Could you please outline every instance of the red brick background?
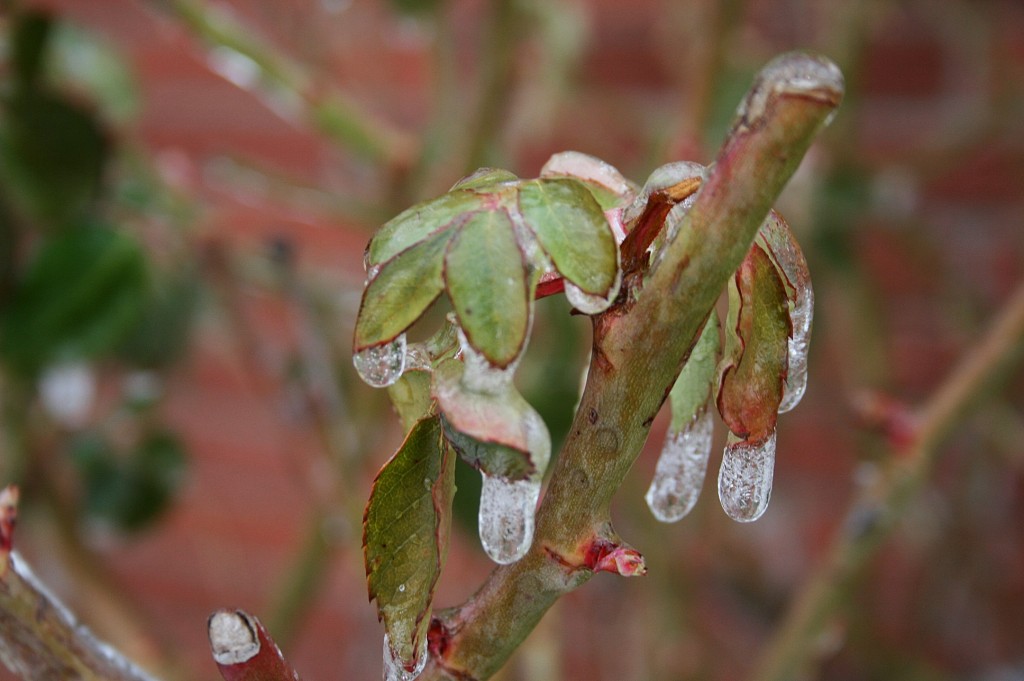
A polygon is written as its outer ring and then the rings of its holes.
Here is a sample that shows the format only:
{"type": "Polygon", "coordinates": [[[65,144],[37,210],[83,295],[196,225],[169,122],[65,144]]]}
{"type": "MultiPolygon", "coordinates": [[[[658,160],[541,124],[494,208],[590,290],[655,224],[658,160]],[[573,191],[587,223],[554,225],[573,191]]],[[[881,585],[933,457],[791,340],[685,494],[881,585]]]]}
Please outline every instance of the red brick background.
{"type": "MultiPolygon", "coordinates": [[[[810,383],[804,403],[780,421],[779,458],[772,508],[751,527],[729,525],[708,488],[695,513],[677,526],[658,526],[642,506],[662,428],[618,497],[615,520],[620,533],[649,557],[650,576],[630,582],[601,576],[557,605],[503,677],[541,679],[545,661],[564,679],[739,679],[841,522],[846,503],[879,449],[858,425],[850,405],[857,392],[870,387],[913,402],[929,395],[1024,274],[1024,6],[1014,0],[979,2],[828,2],[759,0],[743,3],[580,0],[566,4],[520,3],[536,15],[557,7],[578,33],[578,67],[553,100],[544,89],[545,42],[529,32],[522,38],[499,143],[506,166],[529,177],[554,150],[578,149],[604,158],[637,180],[678,153],[707,163],[714,146],[691,134],[686,121],[700,105],[701,59],[720,59],[722,76],[708,87],[711,124],[733,105],[757,67],[777,52],[803,47],[834,55],[848,71],[850,98],[781,201],[805,246],[819,294],[810,383]],[[857,192],[821,208],[841,171],[857,178],[857,192]],[[726,30],[715,33],[715,6],[737,6],[726,30]]],[[[189,444],[190,466],[184,492],[155,530],[136,538],[88,537],[136,621],[145,624],[142,653],[154,642],[167,651],[179,679],[215,679],[206,648],[204,620],[218,606],[270,613],[317,513],[331,551],[330,568],[311,613],[285,651],[308,679],[366,679],[380,675],[380,628],[365,595],[358,521],[373,475],[400,437],[378,394],[357,386],[344,359],[343,405],[368,458],[345,463],[348,479],[327,483],[334,463],[317,428],[316,407],[299,394],[288,370],[310,331],[303,299],[260,284],[259,272],[239,283],[210,286],[190,355],[166,386],[165,414],[189,444]]],[[[37,0],[62,18],[96,34],[118,51],[137,79],[142,110],[123,135],[148,153],[166,180],[202,206],[192,227],[197,256],[213,249],[233,262],[262,263],[268,239],[285,236],[295,244],[299,279],[328,315],[328,350],[344,358],[362,280],[361,251],[376,222],[344,209],[337,196],[360,198],[385,217],[401,207],[387,195],[388,173],[333,144],[306,121],[289,119],[212,69],[208,46],[159,3],[139,0],[37,0]]],[[[1024,392],[1018,375],[1008,393],[955,433],[938,476],[860,583],[852,616],[822,632],[823,678],[1024,679],[1024,392]]],[[[489,15],[483,0],[452,0],[444,32],[370,0],[234,0],[212,4],[417,143],[430,123],[435,79],[435,39],[454,41],[459,82],[452,105],[461,121],[473,110],[489,15]]],[[[38,570],[99,632],[131,648],[133,641],[81,586],[82,576],[53,544],[45,515],[28,508],[19,542],[38,570]]],[[[457,532],[437,602],[451,605],[465,599],[490,569],[474,536],[457,532]]],[[[441,191],[461,174],[458,149],[434,166],[422,192],[441,191]]]]}

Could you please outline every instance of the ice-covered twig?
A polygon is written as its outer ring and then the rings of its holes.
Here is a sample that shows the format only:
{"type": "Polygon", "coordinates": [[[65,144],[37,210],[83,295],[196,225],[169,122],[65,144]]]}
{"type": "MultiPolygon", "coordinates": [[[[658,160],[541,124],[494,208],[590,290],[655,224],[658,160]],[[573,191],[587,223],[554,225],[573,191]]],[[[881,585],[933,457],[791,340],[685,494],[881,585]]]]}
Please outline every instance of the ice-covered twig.
{"type": "Polygon", "coordinates": [[[667,243],[647,277],[626,277],[622,302],[593,318],[594,343],[587,385],[538,514],[534,542],[529,552],[515,564],[498,567],[468,603],[439,615],[437,630],[447,632],[443,646],[435,646],[422,679],[472,678],[484,680],[497,671],[555,601],[590,578],[595,572],[571,568],[584,563],[586,549],[597,538],[610,536],[609,503],[642,448],[653,421],[721,290],[739,265],[778,194],[795,169],[816,134],[842,98],[842,78],[835,66],[822,58],[790,53],[767,65],[740,107],[736,122],[674,239],[667,243]]]}
{"type": "Polygon", "coordinates": [[[285,659],[258,619],[241,610],[219,610],[209,618],[208,631],[212,655],[222,677],[226,681],[299,681],[300,677],[285,659]]]}
{"type": "Polygon", "coordinates": [[[13,548],[13,530],[16,518],[17,488],[10,486],[0,492],[0,659],[9,670],[25,679],[94,679],[108,681],[153,681],[151,677],[109,645],[96,639],[35,576],[25,561],[13,548]]]}
{"type": "Polygon", "coordinates": [[[900,439],[890,444],[897,449],[883,475],[854,502],[849,511],[844,529],[836,538],[824,561],[797,595],[786,618],[764,650],[750,677],[757,681],[781,681],[802,676],[801,671],[813,661],[818,636],[829,619],[837,614],[856,578],[910,504],[931,472],[943,440],[993,388],[993,384],[1012,376],[1024,356],[1024,284],[1021,284],[983,339],[963,358],[946,380],[916,414],[912,429],[906,430],[908,420],[902,411],[898,416],[903,428],[900,439]]]}

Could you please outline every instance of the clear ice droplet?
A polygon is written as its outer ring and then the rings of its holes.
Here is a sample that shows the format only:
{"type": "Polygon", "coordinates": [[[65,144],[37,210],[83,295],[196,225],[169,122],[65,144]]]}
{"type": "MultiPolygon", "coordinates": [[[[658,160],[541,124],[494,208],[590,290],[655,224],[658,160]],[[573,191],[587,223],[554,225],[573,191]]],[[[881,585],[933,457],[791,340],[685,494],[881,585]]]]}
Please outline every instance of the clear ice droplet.
{"type": "Polygon", "coordinates": [[[426,637],[422,638],[416,657],[416,664],[413,670],[406,669],[405,665],[392,649],[388,635],[385,632],[383,647],[383,681],[414,681],[422,672],[425,667],[428,655],[426,637]]]}
{"type": "Polygon", "coordinates": [[[588,315],[598,314],[609,308],[618,295],[621,285],[621,270],[616,272],[616,277],[607,296],[594,295],[580,289],[569,281],[565,280],[565,294],[568,301],[579,311],[588,315]]]}
{"type": "Polygon", "coordinates": [[[363,381],[372,387],[381,388],[389,386],[396,382],[401,376],[405,369],[406,363],[406,339],[405,334],[401,334],[391,342],[364,349],[353,356],[353,364],[363,381]]]}
{"type": "Polygon", "coordinates": [[[500,564],[510,564],[524,557],[532,542],[536,508],[541,486],[540,476],[533,476],[525,480],[509,480],[501,477],[482,474],[482,486],[478,519],[480,539],[485,551],[491,559],[500,564]]]}
{"type": "Polygon", "coordinates": [[[669,523],[678,521],[690,512],[698,500],[704,481],[712,443],[713,421],[711,410],[705,409],[679,433],[669,430],[657,463],[654,477],[645,497],[648,505],[655,518],[662,522],[669,523]]]}
{"type": "Polygon", "coordinates": [[[750,443],[738,440],[730,434],[725,450],[719,474],[718,486],[721,505],[729,517],[738,522],[752,522],[761,517],[767,508],[771,495],[777,435],[773,432],[761,443],[750,443]]]}

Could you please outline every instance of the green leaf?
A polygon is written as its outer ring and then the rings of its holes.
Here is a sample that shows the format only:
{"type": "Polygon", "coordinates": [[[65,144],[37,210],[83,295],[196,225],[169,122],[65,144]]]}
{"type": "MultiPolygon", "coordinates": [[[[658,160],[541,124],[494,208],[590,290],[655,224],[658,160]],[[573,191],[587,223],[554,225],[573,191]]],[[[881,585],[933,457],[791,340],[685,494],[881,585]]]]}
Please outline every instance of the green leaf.
{"type": "Polygon", "coordinates": [[[448,360],[435,367],[433,379],[433,395],[444,416],[445,434],[463,460],[490,475],[514,479],[526,479],[536,470],[535,462],[531,461],[526,425],[529,411],[533,409],[510,383],[507,389],[496,394],[482,393],[469,390],[461,383],[465,367],[459,360],[448,360]]]}
{"type": "Polygon", "coordinates": [[[785,287],[769,256],[756,243],[751,248],[730,284],[730,304],[726,332],[726,344],[717,399],[719,412],[732,433],[743,440],[759,440],[769,435],[775,427],[778,408],[782,398],[788,359],[788,339],[791,329],[785,287]]]}
{"type": "Polygon", "coordinates": [[[670,392],[671,426],[674,432],[681,432],[685,430],[699,411],[703,410],[712,393],[716,371],[721,352],[718,315],[713,309],[706,323],[677,379],[670,392]]]}
{"type": "Polygon", "coordinates": [[[126,361],[136,366],[156,369],[166,367],[182,357],[188,347],[188,340],[200,295],[200,280],[195,271],[186,267],[184,272],[171,275],[150,287],[140,318],[128,332],[118,348],[118,354],[126,361]]]}
{"type": "Polygon", "coordinates": [[[593,295],[606,296],[614,283],[617,269],[617,247],[613,233],[598,202],[580,182],[568,179],[541,179],[523,183],[519,193],[519,208],[526,222],[536,234],[541,245],[551,258],[557,270],[568,280],[585,292],[593,295]]]}
{"type": "Polygon", "coordinates": [[[134,450],[127,452],[118,452],[109,441],[99,435],[93,434],[72,441],[69,450],[70,458],[81,479],[83,492],[83,511],[88,515],[107,522],[123,532],[137,532],[151,525],[166,511],[182,481],[186,462],[185,451],[178,437],[166,430],[156,430],[147,434],[134,450]]]}
{"type": "Polygon", "coordinates": [[[356,323],[354,344],[356,351],[392,340],[415,322],[437,298],[444,288],[443,273],[445,250],[454,233],[449,231],[438,234],[407,249],[382,265],[380,270],[365,289],[356,323]]]}
{"type": "Polygon", "coordinates": [[[514,182],[518,180],[517,176],[507,170],[491,168],[481,168],[460,180],[452,187],[452,191],[459,189],[470,189],[477,190],[491,188],[503,183],[514,182]]]}
{"type": "Polygon", "coordinates": [[[408,433],[416,423],[429,415],[433,401],[431,395],[431,375],[429,371],[423,370],[411,370],[407,369],[398,380],[387,388],[389,397],[399,416],[404,432],[408,433]]]}
{"type": "Polygon", "coordinates": [[[370,266],[378,265],[392,259],[401,252],[421,242],[436,233],[457,225],[462,217],[466,214],[484,207],[488,200],[487,196],[468,190],[458,190],[416,205],[406,210],[382,226],[373,238],[368,248],[367,261],[370,266]]]}
{"type": "Polygon", "coordinates": [[[517,243],[511,218],[505,209],[472,214],[451,241],[445,258],[444,279],[460,326],[471,344],[494,365],[500,367],[508,366],[520,353],[526,340],[532,296],[522,254],[517,243]]]}
{"type": "Polygon", "coordinates": [[[408,665],[413,665],[429,625],[434,590],[446,557],[451,517],[451,507],[454,490],[454,457],[443,436],[439,416],[418,421],[396,453],[378,473],[365,513],[363,539],[368,590],[371,600],[376,600],[379,618],[383,621],[395,653],[408,665]]]}
{"type": "Polygon", "coordinates": [[[0,127],[0,179],[9,187],[11,198],[26,215],[51,227],[65,227],[87,215],[93,208],[101,192],[104,165],[109,151],[109,141],[91,111],[49,94],[31,91],[9,100],[4,108],[4,126],[0,127]]]}
{"type": "Polygon", "coordinates": [[[146,264],[141,250],[132,238],[108,228],[97,226],[80,226],[47,241],[36,255],[0,320],[0,351],[9,363],[27,373],[34,373],[48,363],[59,359],[86,358],[110,352],[118,345],[139,318],[146,300],[147,282],[146,264]]]}

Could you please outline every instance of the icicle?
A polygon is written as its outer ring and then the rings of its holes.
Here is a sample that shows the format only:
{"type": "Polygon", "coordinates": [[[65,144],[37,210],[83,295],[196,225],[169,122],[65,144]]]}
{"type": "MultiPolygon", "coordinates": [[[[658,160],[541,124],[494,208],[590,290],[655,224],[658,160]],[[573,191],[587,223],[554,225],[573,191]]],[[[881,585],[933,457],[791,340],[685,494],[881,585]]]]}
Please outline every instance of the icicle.
{"type": "Polygon", "coordinates": [[[420,643],[420,648],[416,655],[416,667],[412,670],[407,670],[404,664],[391,648],[388,634],[385,632],[383,647],[383,681],[414,681],[422,672],[425,667],[428,658],[426,637],[424,636],[420,643]]]}
{"type": "Polygon", "coordinates": [[[729,517],[738,522],[752,522],[761,517],[767,508],[771,496],[776,443],[776,434],[774,429],[769,436],[760,443],[750,443],[740,440],[730,433],[725,450],[719,475],[718,486],[721,505],[729,517]]]}
{"type": "Polygon", "coordinates": [[[368,348],[356,353],[353,357],[353,363],[362,380],[372,387],[382,388],[393,384],[400,378],[405,369],[406,363],[406,339],[405,334],[401,334],[392,341],[368,348]]]}
{"type": "Polygon", "coordinates": [[[539,477],[535,476],[525,480],[512,481],[484,473],[479,508],[479,534],[484,549],[491,559],[500,564],[508,564],[519,560],[528,550],[532,542],[536,506],[539,496],[541,485],[539,477]]]}
{"type": "Polygon", "coordinates": [[[598,314],[609,308],[618,295],[621,285],[621,270],[619,270],[607,296],[594,295],[583,291],[566,279],[565,284],[565,295],[569,302],[579,311],[588,315],[598,314]]]}
{"type": "Polygon", "coordinates": [[[478,518],[479,532],[482,546],[490,558],[500,564],[510,564],[522,558],[529,549],[533,538],[536,508],[540,493],[543,474],[550,458],[551,440],[549,432],[543,420],[537,412],[531,409],[524,414],[523,426],[531,460],[536,470],[525,480],[510,480],[482,472],[482,486],[478,518]]]}
{"type": "Polygon", "coordinates": [[[706,408],[683,429],[677,432],[670,429],[657,463],[654,477],[645,498],[653,514],[659,521],[667,523],[676,522],[689,513],[697,502],[704,480],[712,443],[713,427],[712,409],[706,408]]]}

